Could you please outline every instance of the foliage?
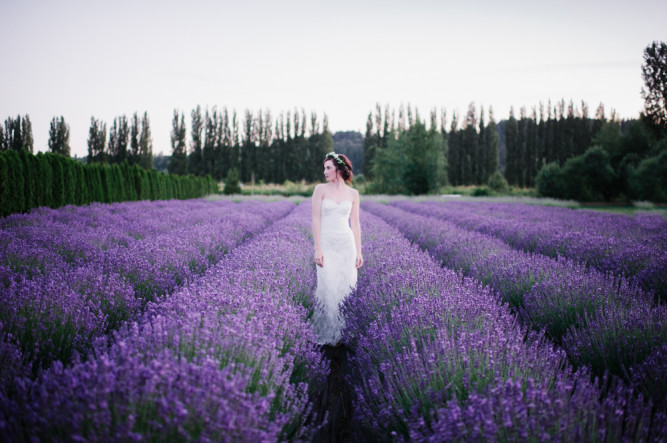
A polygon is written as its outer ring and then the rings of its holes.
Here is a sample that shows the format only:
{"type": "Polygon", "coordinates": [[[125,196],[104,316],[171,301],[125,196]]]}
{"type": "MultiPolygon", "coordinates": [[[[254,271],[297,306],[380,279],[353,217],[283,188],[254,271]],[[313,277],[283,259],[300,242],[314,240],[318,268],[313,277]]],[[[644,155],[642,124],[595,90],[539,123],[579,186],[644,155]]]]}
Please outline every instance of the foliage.
{"type": "Polygon", "coordinates": [[[227,195],[236,194],[240,194],[241,190],[239,180],[239,170],[236,168],[232,168],[228,170],[227,175],[225,180],[225,184],[223,192],[227,195]]]}
{"type": "Polygon", "coordinates": [[[48,144],[50,152],[57,153],[69,157],[70,155],[70,148],[69,141],[70,131],[69,126],[65,122],[64,117],[60,116],[60,117],[54,117],[50,123],[49,138],[48,144]]]}
{"type": "Polygon", "coordinates": [[[210,176],[202,177],[168,175],[160,173],[155,170],[146,170],[136,165],[130,166],[127,162],[120,165],[106,165],[95,163],[84,165],[73,159],[51,152],[34,155],[24,150],[19,151],[9,150],[0,153],[0,216],[29,211],[33,208],[44,206],[55,208],[67,205],[83,205],[93,202],[118,202],[131,200],[148,199],[152,200],[176,198],[181,199],[200,197],[212,193],[217,193],[217,184],[210,176]]]}
{"type": "Polygon", "coordinates": [[[29,116],[26,114],[23,118],[19,114],[15,119],[10,117],[5,120],[4,125],[4,130],[0,131],[3,139],[0,143],[0,151],[9,150],[13,150],[17,151],[21,150],[25,150],[31,153],[33,152],[33,139],[31,122],[29,116]]]}
{"type": "Polygon", "coordinates": [[[440,187],[447,184],[445,150],[445,141],[442,135],[437,131],[427,131],[424,123],[417,119],[410,127],[396,135],[389,134],[387,147],[376,151],[373,161],[372,174],[374,178],[369,190],[380,193],[393,194],[424,194],[437,191],[440,187]]]}
{"type": "Polygon", "coordinates": [[[498,193],[502,193],[508,190],[509,186],[507,181],[500,171],[496,170],[489,178],[487,184],[489,188],[498,193]]]}
{"type": "Polygon", "coordinates": [[[642,96],[644,99],[644,109],[642,113],[642,119],[658,140],[667,136],[667,43],[655,41],[644,50],[644,63],[642,66],[642,77],[646,86],[642,90],[642,96]]]}
{"type": "Polygon", "coordinates": [[[630,175],[630,183],[631,195],[639,200],[647,200],[656,202],[667,203],[667,151],[664,151],[657,156],[648,158],[641,161],[636,169],[633,169],[630,175]]]}

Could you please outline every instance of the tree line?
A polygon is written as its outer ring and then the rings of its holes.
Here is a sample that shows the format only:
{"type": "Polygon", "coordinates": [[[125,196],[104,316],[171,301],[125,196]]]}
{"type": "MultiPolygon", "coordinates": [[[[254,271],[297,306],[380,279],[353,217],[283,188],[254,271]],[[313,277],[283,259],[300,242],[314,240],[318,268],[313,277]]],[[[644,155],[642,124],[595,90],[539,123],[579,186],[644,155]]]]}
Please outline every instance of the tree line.
{"type": "Polygon", "coordinates": [[[83,205],[93,202],[111,203],[125,201],[167,199],[177,198],[182,199],[200,197],[218,190],[217,183],[210,178],[161,174],[155,170],[146,170],[136,165],[130,166],[126,161],[122,164],[107,165],[96,163],[85,165],[78,161],[52,152],[33,154],[24,149],[19,150],[11,149],[0,152],[0,216],[5,216],[13,213],[26,212],[33,208],[44,206],[55,208],[70,204],[83,205]]]}
{"type": "Polygon", "coordinates": [[[119,116],[114,119],[109,130],[107,143],[107,128],[106,123],[92,116],[87,143],[88,147],[88,154],[87,159],[88,163],[97,163],[120,164],[126,162],[131,166],[136,164],[147,170],[153,169],[153,148],[150,124],[146,111],[140,119],[136,111],[129,120],[125,115],[119,116]]]}
{"type": "Polygon", "coordinates": [[[218,181],[230,174],[237,174],[242,182],[259,181],[281,183],[287,180],[296,181],[305,180],[311,182],[321,179],[321,163],[326,153],[332,151],[333,143],[326,114],[321,122],[315,112],[307,116],[304,110],[281,112],[275,119],[269,110],[255,112],[248,110],[244,112],[242,121],[235,110],[229,111],[225,106],[221,111],[215,107],[203,111],[200,105],[191,111],[190,141],[188,150],[184,113],[175,109],[172,122],[171,143],[172,152],[169,164],[169,172],[177,174],[189,173],[200,176],[209,174],[218,181]]]}
{"type": "Polygon", "coordinates": [[[542,167],[535,178],[540,195],[589,201],[620,199],[625,200],[648,200],[656,202],[667,202],[667,43],[655,41],[644,50],[644,62],[642,68],[644,107],[638,120],[624,121],[600,119],[600,126],[583,153],[575,153],[567,158],[555,159],[542,167]]]}

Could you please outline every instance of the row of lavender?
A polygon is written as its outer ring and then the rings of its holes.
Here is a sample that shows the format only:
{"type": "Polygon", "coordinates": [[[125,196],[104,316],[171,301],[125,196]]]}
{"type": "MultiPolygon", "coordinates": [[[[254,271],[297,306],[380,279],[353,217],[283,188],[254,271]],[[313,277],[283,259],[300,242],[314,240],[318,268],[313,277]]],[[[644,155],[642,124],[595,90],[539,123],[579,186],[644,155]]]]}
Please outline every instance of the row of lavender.
{"type": "Polygon", "coordinates": [[[517,311],[523,323],[537,330],[544,330],[555,343],[563,346],[571,362],[578,366],[590,367],[599,376],[607,371],[621,377],[658,403],[664,403],[667,392],[667,361],[663,358],[667,349],[667,307],[658,304],[634,284],[612,274],[605,274],[567,259],[554,259],[513,249],[498,239],[484,234],[465,230],[451,223],[378,203],[364,203],[364,208],[381,217],[396,227],[410,240],[428,251],[445,266],[463,273],[492,288],[517,311]]]}
{"type": "Polygon", "coordinates": [[[30,373],[34,375],[55,361],[69,362],[73,353],[87,353],[94,338],[108,333],[136,316],[147,303],[164,295],[199,275],[216,262],[228,251],[265,227],[268,222],[285,215],[295,206],[287,202],[268,204],[240,204],[192,200],[184,201],[119,203],[111,205],[93,204],[87,207],[70,206],[56,210],[41,208],[28,214],[13,215],[0,221],[0,354],[3,362],[0,380],[3,386],[10,384],[13,377],[30,373]]]}
{"type": "Polygon", "coordinates": [[[633,217],[619,214],[609,214],[556,207],[505,203],[471,202],[431,202],[418,204],[413,202],[397,202],[396,206],[424,215],[446,220],[465,228],[500,238],[515,248],[538,253],[552,257],[563,256],[586,264],[604,272],[612,272],[635,281],[646,291],[655,293],[667,300],[667,221],[660,215],[641,214],[633,217]]]}
{"type": "MultiPolygon", "coordinates": [[[[345,302],[346,329],[343,337],[354,350],[351,378],[356,392],[356,404],[361,439],[383,441],[408,439],[416,441],[659,441],[667,437],[666,418],[660,412],[656,414],[626,387],[616,383],[604,396],[599,384],[591,382],[586,368],[575,372],[568,365],[564,353],[552,347],[540,334],[524,330],[491,289],[440,266],[430,256],[413,245],[396,230],[367,212],[362,212],[365,264],[358,281],[356,290],[345,302]]],[[[362,205],[396,223],[402,211],[380,205],[362,205]]],[[[411,217],[418,226],[425,227],[421,218],[411,217]]]]}
{"type": "Polygon", "coordinates": [[[286,439],[307,439],[315,429],[303,422],[312,413],[308,398],[308,385],[322,381],[327,371],[315,346],[312,328],[308,321],[311,314],[315,278],[311,252],[309,208],[302,205],[245,244],[237,247],[196,281],[159,302],[150,302],[138,322],[122,326],[107,342],[100,340],[95,344],[95,353],[84,362],[75,361],[69,368],[57,362],[34,381],[25,378],[18,381],[16,394],[10,399],[3,398],[1,428],[18,441],[38,438],[70,440],[239,441],[274,441],[286,439]]]}

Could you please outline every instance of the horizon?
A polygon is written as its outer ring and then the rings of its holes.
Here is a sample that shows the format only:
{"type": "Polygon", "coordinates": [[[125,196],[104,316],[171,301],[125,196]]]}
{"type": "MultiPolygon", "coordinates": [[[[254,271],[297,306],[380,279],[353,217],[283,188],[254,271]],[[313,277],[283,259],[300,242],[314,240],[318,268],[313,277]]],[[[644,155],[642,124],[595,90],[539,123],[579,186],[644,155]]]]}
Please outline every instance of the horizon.
{"type": "Polygon", "coordinates": [[[510,107],[530,109],[542,102],[573,101],[578,108],[583,100],[592,116],[601,102],[608,117],[614,108],[619,119],[637,118],[643,106],[641,69],[644,48],[655,40],[666,39],[662,17],[667,16],[667,3],[648,0],[629,6],[620,2],[566,2],[534,4],[518,0],[502,5],[485,0],[472,5],[451,5],[425,0],[407,5],[397,1],[337,2],[335,6],[295,0],[279,4],[261,0],[237,4],[229,2],[120,2],[114,5],[73,2],[59,5],[41,1],[7,2],[0,5],[0,34],[5,42],[0,54],[8,63],[0,75],[0,115],[2,119],[28,114],[32,123],[35,152],[47,150],[50,119],[63,115],[70,128],[71,155],[87,156],[87,139],[91,116],[106,122],[108,130],[116,116],[149,113],[155,155],[170,155],[171,122],[175,108],[185,113],[189,143],[190,111],[198,105],[238,112],[268,110],[275,116],[296,109],[328,116],[330,132],[359,131],[363,134],[368,113],[374,111],[376,103],[395,109],[409,103],[425,118],[433,107],[462,115],[473,101],[478,109],[493,107],[496,122],[508,118],[510,107]]]}

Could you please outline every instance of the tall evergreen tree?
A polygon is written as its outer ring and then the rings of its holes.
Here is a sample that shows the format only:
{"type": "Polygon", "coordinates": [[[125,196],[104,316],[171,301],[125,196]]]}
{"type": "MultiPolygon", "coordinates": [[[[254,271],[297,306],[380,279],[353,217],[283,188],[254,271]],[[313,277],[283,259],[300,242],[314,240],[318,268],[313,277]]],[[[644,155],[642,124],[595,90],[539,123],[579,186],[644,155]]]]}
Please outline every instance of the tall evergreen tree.
{"type": "Polygon", "coordinates": [[[58,117],[54,117],[50,123],[49,138],[48,144],[50,152],[57,153],[69,157],[70,155],[70,147],[69,143],[70,131],[69,127],[66,123],[63,116],[58,117]]]}

